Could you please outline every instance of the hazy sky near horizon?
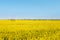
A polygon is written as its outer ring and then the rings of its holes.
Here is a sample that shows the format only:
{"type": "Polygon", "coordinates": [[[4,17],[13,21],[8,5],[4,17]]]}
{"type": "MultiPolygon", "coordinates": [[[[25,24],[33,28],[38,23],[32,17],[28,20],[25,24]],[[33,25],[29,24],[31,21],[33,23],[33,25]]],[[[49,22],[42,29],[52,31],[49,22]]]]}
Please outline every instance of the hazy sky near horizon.
{"type": "Polygon", "coordinates": [[[60,20],[60,0],[0,0],[0,18],[28,18],[28,19],[32,18],[36,19],[35,18],[39,19],[44,18],[44,19],[47,18],[59,18],[60,20]]]}

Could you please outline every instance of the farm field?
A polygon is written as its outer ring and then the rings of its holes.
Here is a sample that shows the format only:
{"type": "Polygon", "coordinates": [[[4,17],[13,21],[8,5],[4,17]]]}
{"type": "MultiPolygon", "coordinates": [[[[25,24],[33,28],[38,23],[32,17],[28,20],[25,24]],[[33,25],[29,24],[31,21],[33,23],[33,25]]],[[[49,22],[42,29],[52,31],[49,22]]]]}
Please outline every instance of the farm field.
{"type": "Polygon", "coordinates": [[[60,20],[15,20],[11,19],[13,20],[0,20],[0,40],[60,40],[60,20]]]}

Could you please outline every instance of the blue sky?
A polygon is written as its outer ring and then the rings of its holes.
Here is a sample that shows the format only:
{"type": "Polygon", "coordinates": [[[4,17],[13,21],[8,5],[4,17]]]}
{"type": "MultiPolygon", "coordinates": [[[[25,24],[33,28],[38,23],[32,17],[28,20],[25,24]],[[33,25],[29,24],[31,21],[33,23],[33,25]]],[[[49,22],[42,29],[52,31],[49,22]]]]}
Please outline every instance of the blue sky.
{"type": "Polygon", "coordinates": [[[0,0],[0,19],[3,18],[11,19],[14,18],[15,20],[15,18],[19,19],[23,18],[22,19],[28,18],[29,19],[33,18],[34,19],[50,19],[48,18],[53,19],[53,18],[57,19],[55,18],[60,19],[60,0],[0,0]]]}

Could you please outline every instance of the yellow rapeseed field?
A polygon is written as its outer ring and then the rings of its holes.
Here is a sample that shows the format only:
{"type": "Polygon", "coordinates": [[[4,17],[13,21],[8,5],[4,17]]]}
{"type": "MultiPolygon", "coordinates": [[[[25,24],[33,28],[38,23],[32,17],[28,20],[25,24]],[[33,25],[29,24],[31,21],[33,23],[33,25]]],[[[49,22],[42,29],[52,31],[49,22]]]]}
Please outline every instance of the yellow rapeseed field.
{"type": "Polygon", "coordinates": [[[23,30],[29,30],[38,29],[36,30],[45,29],[55,28],[53,29],[58,28],[60,28],[60,20],[15,20],[11,19],[13,20],[0,20],[0,31],[4,30],[11,31],[18,31],[22,29],[23,30]]]}
{"type": "Polygon", "coordinates": [[[23,19],[19,20],[16,20],[12,19],[10,20],[0,20],[0,40],[60,40],[60,35],[59,37],[60,33],[60,20],[35,20],[37,19],[33,20],[26,20],[28,19],[24,20],[23,19]]]}

